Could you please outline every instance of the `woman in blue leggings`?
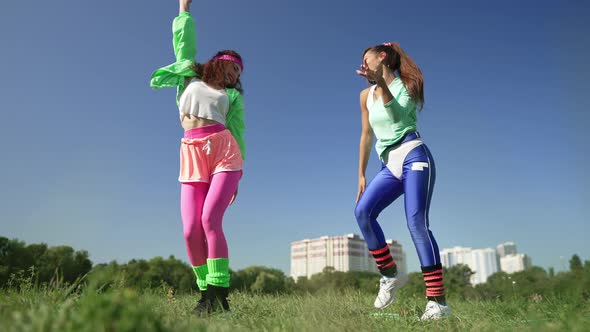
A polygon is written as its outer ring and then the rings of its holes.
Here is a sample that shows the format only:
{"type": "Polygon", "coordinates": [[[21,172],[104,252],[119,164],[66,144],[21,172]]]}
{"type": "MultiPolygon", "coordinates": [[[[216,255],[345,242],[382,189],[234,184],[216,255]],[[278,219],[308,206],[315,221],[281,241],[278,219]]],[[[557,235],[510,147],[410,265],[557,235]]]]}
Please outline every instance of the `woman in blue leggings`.
{"type": "Polygon", "coordinates": [[[411,58],[405,53],[397,43],[388,43],[367,48],[363,54],[363,63],[357,73],[374,85],[361,91],[360,100],[362,120],[362,130],[360,142],[359,171],[359,186],[355,216],[368,247],[375,260],[382,277],[380,281],[380,289],[375,302],[375,307],[384,308],[393,302],[397,291],[401,283],[397,275],[396,264],[392,257],[377,218],[381,212],[401,195],[405,193],[405,207],[407,223],[420,260],[428,301],[422,320],[438,319],[450,315],[452,309],[446,304],[441,261],[437,243],[429,227],[428,213],[435,180],[435,165],[431,154],[417,131],[416,109],[422,107],[424,101],[422,73],[411,58]],[[382,164],[381,170],[370,183],[366,185],[365,173],[374,135],[376,139],[375,147],[382,164]]]}

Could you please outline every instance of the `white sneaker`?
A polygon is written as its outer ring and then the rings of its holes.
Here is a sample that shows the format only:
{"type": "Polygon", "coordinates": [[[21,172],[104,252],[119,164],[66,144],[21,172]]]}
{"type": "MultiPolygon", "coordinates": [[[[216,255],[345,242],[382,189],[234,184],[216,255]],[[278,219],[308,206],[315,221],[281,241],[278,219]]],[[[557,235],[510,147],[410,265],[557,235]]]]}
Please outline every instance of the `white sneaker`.
{"type": "Polygon", "coordinates": [[[390,278],[383,276],[380,280],[380,285],[379,292],[375,300],[374,304],[375,308],[382,309],[390,305],[395,299],[396,294],[397,290],[401,287],[402,281],[398,278],[390,278]]]}
{"type": "Polygon", "coordinates": [[[450,316],[452,311],[449,305],[443,305],[438,303],[434,301],[428,301],[424,313],[421,318],[422,321],[431,320],[435,320],[450,316]]]}

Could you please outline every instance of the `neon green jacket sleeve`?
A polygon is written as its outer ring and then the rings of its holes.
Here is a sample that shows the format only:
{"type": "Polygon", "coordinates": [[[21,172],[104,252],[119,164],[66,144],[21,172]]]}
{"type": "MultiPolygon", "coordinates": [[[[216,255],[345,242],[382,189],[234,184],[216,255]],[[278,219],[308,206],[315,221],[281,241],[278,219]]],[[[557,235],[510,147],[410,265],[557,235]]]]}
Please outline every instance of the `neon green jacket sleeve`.
{"type": "Polygon", "coordinates": [[[237,90],[233,88],[225,88],[229,99],[229,111],[226,117],[226,126],[230,131],[236,140],[239,146],[243,160],[245,160],[246,153],[246,149],[244,137],[245,130],[246,128],[244,118],[244,106],[243,97],[241,93],[237,90]]]}
{"type": "MultiPolygon", "coordinates": [[[[182,12],[174,19],[172,28],[173,34],[173,46],[176,59],[175,63],[169,65],[156,70],[151,77],[150,86],[155,89],[159,89],[165,87],[177,87],[176,101],[178,106],[180,97],[185,88],[185,79],[188,77],[193,77],[197,75],[191,68],[197,52],[195,23],[190,13],[186,12],[182,12]]],[[[232,88],[225,88],[229,99],[229,110],[226,119],[226,126],[234,136],[240,148],[243,160],[245,158],[245,146],[244,135],[245,129],[243,97],[240,92],[232,88]]]]}
{"type": "Polygon", "coordinates": [[[189,12],[182,12],[173,20],[173,46],[176,59],[176,62],[157,70],[151,75],[150,86],[155,89],[159,89],[165,87],[177,87],[177,94],[176,98],[177,104],[182,93],[185,87],[185,78],[194,76],[197,74],[190,68],[194,61],[197,52],[196,43],[196,39],[195,22],[189,12]]]}

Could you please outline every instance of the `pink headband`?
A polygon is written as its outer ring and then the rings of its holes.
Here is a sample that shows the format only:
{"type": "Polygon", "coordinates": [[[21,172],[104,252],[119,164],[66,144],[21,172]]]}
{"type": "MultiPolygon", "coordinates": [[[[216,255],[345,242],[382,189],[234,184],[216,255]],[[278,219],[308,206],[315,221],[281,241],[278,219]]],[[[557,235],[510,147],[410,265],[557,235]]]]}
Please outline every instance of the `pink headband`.
{"type": "Polygon", "coordinates": [[[243,71],[243,65],[241,60],[237,57],[228,54],[224,54],[222,55],[216,56],[212,59],[213,61],[218,60],[228,60],[233,62],[239,65],[242,71],[243,71]]]}
{"type": "Polygon", "coordinates": [[[391,47],[392,45],[392,43],[391,42],[387,42],[382,44],[385,46],[387,46],[391,47]]]}

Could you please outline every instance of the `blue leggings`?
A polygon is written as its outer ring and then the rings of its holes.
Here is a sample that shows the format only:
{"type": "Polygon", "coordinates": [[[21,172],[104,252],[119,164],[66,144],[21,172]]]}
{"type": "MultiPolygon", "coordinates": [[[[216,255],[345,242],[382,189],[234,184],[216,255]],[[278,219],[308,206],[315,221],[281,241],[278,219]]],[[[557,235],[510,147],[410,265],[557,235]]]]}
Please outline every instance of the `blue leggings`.
{"type": "Polygon", "coordinates": [[[430,266],[440,263],[439,248],[429,228],[429,222],[428,213],[435,180],[435,165],[430,152],[425,144],[421,144],[406,152],[389,154],[391,158],[384,163],[381,170],[369,184],[359,200],[355,209],[355,215],[361,231],[370,250],[374,250],[384,247],[386,243],[383,232],[377,220],[378,215],[402,194],[405,194],[405,208],[407,223],[413,241],[422,266],[430,266]],[[402,173],[397,176],[393,173],[402,173]]]}

